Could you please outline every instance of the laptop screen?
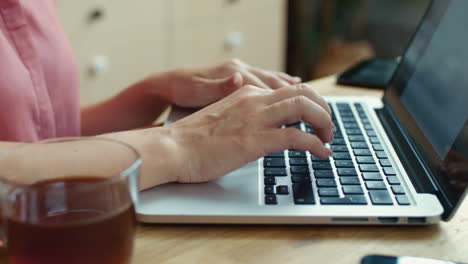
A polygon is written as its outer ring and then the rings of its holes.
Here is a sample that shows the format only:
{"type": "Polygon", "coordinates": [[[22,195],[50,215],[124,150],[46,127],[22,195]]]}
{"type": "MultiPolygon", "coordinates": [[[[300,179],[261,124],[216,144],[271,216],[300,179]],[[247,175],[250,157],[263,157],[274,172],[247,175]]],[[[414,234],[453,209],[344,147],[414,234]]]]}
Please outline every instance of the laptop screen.
{"type": "Polygon", "coordinates": [[[468,181],[468,37],[466,19],[466,10],[468,10],[468,0],[434,0],[408,47],[390,86],[386,91],[384,99],[398,119],[413,144],[416,151],[425,164],[425,168],[431,173],[436,184],[450,204],[451,209],[456,206],[464,196],[468,181]]]}

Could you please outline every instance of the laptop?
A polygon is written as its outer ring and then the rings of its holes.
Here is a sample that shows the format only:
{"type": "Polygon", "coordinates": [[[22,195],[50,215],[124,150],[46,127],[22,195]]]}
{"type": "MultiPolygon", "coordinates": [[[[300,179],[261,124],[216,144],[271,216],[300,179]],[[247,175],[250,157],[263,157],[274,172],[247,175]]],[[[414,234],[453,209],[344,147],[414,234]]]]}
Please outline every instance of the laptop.
{"type": "MultiPolygon", "coordinates": [[[[341,97],[326,97],[333,111],[333,120],[338,128],[334,140],[330,145],[335,154],[327,160],[321,160],[307,152],[288,150],[269,154],[215,181],[201,184],[166,184],[142,192],[137,203],[137,213],[139,221],[149,223],[261,224],[376,224],[409,225],[434,224],[451,218],[467,193],[468,173],[468,54],[465,12],[468,8],[468,2],[464,0],[435,0],[428,9],[417,31],[413,37],[383,98],[341,97]]],[[[313,134],[313,127],[303,121],[295,124],[286,124],[313,134]]]]}

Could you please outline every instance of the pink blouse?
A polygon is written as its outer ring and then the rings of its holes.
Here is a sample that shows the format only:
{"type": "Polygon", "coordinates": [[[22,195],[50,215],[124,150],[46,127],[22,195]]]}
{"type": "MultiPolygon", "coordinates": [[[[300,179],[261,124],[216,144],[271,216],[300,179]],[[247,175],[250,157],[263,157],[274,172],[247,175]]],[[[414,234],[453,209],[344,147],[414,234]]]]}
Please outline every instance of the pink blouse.
{"type": "Polygon", "coordinates": [[[48,138],[70,136],[80,136],[79,87],[78,74],[73,54],[57,15],[55,0],[0,0],[0,141],[14,141],[31,142],[48,138]]]}

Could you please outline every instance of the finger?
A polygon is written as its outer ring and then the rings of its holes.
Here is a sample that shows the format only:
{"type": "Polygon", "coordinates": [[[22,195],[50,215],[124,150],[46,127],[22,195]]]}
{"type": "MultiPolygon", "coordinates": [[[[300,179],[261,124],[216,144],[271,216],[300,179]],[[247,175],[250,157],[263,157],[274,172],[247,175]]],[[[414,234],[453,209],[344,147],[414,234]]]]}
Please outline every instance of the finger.
{"type": "Polygon", "coordinates": [[[262,88],[266,89],[270,89],[270,87],[264,82],[259,78],[253,74],[248,71],[244,71],[242,72],[241,73],[244,81],[244,85],[253,85],[262,88]]]}
{"type": "Polygon", "coordinates": [[[267,103],[271,104],[285,99],[297,96],[304,96],[317,103],[331,116],[332,112],[328,104],[323,97],[318,94],[311,86],[307,84],[302,83],[291,86],[287,86],[277,90],[268,97],[267,103]]]}
{"type": "Polygon", "coordinates": [[[290,76],[290,75],[283,72],[276,72],[277,75],[281,78],[286,81],[291,85],[297,84],[302,82],[302,79],[300,77],[296,77],[290,76]]]}
{"type": "Polygon", "coordinates": [[[334,126],[330,116],[321,106],[304,96],[298,96],[286,99],[263,108],[259,113],[257,123],[263,126],[274,128],[286,124],[297,122],[303,120],[311,124],[320,139],[324,142],[331,142],[333,139],[333,128],[334,126]]]}
{"type": "Polygon", "coordinates": [[[272,89],[277,89],[290,85],[290,83],[285,80],[284,79],[279,77],[277,74],[256,68],[250,66],[249,71],[260,79],[272,89]]]}
{"type": "Polygon", "coordinates": [[[267,153],[272,152],[276,152],[281,151],[285,149],[294,149],[304,151],[309,151],[311,154],[323,159],[325,159],[332,155],[333,155],[333,151],[325,146],[321,140],[316,136],[299,130],[295,128],[286,128],[284,129],[273,129],[268,131],[263,134],[261,139],[264,143],[267,149],[266,150],[267,153]]]}

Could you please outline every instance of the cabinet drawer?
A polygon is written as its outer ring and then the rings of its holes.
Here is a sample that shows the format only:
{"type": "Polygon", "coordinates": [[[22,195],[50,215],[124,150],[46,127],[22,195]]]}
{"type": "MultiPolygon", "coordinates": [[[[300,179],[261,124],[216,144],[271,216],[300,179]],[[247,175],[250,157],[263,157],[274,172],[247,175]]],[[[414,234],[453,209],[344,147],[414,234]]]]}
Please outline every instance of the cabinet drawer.
{"type": "Polygon", "coordinates": [[[60,9],[65,28],[70,37],[77,59],[80,72],[81,90],[81,104],[89,104],[110,97],[134,82],[145,77],[151,72],[159,71],[165,68],[167,59],[164,52],[167,40],[166,33],[165,0],[143,0],[138,4],[126,0],[100,1],[87,0],[83,1],[68,0],[60,9]],[[103,13],[97,18],[92,17],[97,8],[103,13]]]}

